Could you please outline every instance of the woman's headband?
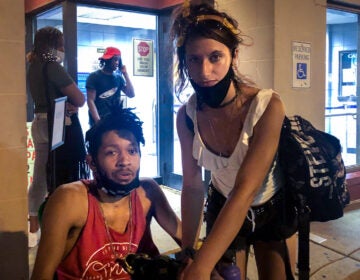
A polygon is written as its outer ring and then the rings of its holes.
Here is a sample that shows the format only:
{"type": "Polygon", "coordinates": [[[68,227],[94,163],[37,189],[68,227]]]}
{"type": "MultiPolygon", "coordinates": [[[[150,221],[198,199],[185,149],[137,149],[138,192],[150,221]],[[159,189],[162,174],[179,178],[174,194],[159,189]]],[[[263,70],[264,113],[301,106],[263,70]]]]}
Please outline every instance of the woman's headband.
{"type": "Polygon", "coordinates": [[[201,15],[196,17],[196,21],[197,23],[203,21],[209,20],[213,20],[218,22],[225,26],[228,29],[235,35],[241,34],[239,33],[241,32],[232,25],[227,19],[227,18],[216,15],[201,15]]]}
{"type": "MultiPolygon", "coordinates": [[[[195,20],[182,29],[185,31],[182,31],[178,37],[176,46],[181,47],[184,43],[187,31],[190,25],[196,25],[201,22],[208,21],[215,21],[219,23],[226,28],[233,34],[235,35],[235,36],[240,34],[240,31],[231,23],[229,21],[226,17],[224,17],[217,15],[207,14],[203,14],[205,15],[200,15],[195,18],[195,20]]],[[[190,15],[190,3],[189,1],[185,1],[183,5],[182,17],[187,19],[190,15]]]]}

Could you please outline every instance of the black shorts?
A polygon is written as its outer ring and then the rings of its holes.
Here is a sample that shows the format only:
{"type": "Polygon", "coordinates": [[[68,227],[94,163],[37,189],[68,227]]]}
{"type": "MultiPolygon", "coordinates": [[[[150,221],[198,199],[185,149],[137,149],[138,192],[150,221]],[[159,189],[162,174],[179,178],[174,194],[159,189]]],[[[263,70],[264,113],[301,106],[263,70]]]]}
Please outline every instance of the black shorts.
{"type": "MultiPolygon", "coordinates": [[[[244,249],[244,238],[247,245],[254,243],[256,241],[281,241],[293,235],[297,230],[297,216],[296,209],[293,205],[290,200],[285,199],[284,191],[280,190],[268,201],[260,206],[252,207],[253,213],[249,210],[248,215],[249,219],[253,215],[255,225],[251,220],[246,218],[238,234],[229,248],[238,250],[240,249],[244,249]]],[[[227,199],[210,184],[208,194],[204,218],[206,222],[206,233],[208,235],[218,215],[226,200],[227,199]]],[[[236,214],[234,214],[234,219],[236,219],[236,214]]]]}

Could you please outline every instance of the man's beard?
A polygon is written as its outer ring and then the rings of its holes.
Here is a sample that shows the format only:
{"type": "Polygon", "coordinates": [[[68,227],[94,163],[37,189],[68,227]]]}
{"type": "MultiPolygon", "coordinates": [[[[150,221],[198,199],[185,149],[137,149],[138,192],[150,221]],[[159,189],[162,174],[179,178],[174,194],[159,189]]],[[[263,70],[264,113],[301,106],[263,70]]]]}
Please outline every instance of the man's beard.
{"type": "Polygon", "coordinates": [[[97,188],[103,191],[107,194],[111,196],[123,197],[128,196],[131,191],[140,186],[139,175],[139,169],[137,172],[135,177],[130,183],[126,184],[121,184],[117,183],[111,179],[108,178],[105,173],[101,168],[97,168],[98,172],[94,175],[97,185],[97,188]]]}

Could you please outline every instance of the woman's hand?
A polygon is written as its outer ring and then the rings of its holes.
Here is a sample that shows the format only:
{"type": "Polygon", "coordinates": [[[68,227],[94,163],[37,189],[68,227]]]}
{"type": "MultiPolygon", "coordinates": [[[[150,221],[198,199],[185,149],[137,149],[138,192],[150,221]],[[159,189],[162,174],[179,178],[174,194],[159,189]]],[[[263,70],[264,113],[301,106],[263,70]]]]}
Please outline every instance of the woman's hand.
{"type": "Polygon", "coordinates": [[[75,106],[68,102],[66,102],[66,115],[69,116],[74,115],[72,114],[78,113],[78,111],[79,107],[75,106]]]}
{"type": "Polygon", "coordinates": [[[214,269],[211,274],[211,278],[209,279],[214,280],[224,280],[224,278],[220,275],[216,269],[214,269]]]}
{"type": "MultiPolygon", "coordinates": [[[[184,280],[195,280],[193,279],[200,280],[208,280],[212,279],[211,276],[211,270],[209,271],[207,267],[199,267],[197,263],[196,262],[192,262],[188,264],[182,273],[183,277],[179,279],[184,280]]],[[[213,278],[219,280],[223,278],[213,278]]]]}
{"type": "Polygon", "coordinates": [[[216,268],[211,271],[208,266],[202,266],[203,269],[197,269],[200,268],[199,263],[194,262],[193,258],[194,259],[196,252],[194,249],[189,249],[187,248],[182,251],[178,256],[181,261],[182,259],[183,266],[181,269],[177,278],[177,280],[198,279],[203,279],[220,280],[224,280],[224,279],[218,272],[216,268]]]}

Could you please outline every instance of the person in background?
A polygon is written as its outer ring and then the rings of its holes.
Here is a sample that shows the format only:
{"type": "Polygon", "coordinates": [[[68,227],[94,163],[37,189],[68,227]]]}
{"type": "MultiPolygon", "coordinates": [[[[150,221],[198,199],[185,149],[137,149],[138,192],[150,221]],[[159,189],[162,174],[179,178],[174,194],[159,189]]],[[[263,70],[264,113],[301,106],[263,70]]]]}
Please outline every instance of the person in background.
{"type": "Polygon", "coordinates": [[[35,35],[33,49],[27,56],[29,64],[27,75],[29,89],[35,105],[35,114],[31,129],[33,139],[35,148],[35,157],[33,181],[29,188],[28,194],[29,204],[29,219],[30,223],[29,236],[29,247],[33,247],[37,245],[40,233],[39,229],[38,212],[39,208],[47,194],[52,192],[54,187],[49,184],[47,174],[53,173],[52,168],[47,169],[50,145],[49,140],[49,132],[52,133],[52,125],[51,121],[53,112],[53,105],[54,99],[66,96],[67,100],[66,104],[65,135],[64,144],[55,150],[55,167],[56,177],[54,186],[77,180],[81,177],[86,178],[86,172],[87,168],[85,159],[86,153],[83,134],[77,114],[78,108],[84,105],[85,101],[84,95],[77,86],[61,64],[64,58],[64,39],[61,31],[53,27],[45,27],[38,30],[35,35]]]}
{"type": "Polygon", "coordinates": [[[196,246],[204,202],[204,187],[202,181],[202,166],[211,172],[205,213],[206,229],[206,237],[201,247],[196,253],[194,259],[185,258],[184,262],[188,264],[183,273],[183,280],[207,280],[211,277],[219,277],[218,274],[235,264],[240,268],[241,279],[246,279],[246,271],[249,248],[253,246],[259,275],[259,279],[286,279],[287,273],[291,277],[289,253],[294,267],[294,246],[286,246],[286,239],[293,237],[297,227],[291,224],[291,219],[283,221],[284,182],[277,155],[280,133],[285,114],[283,104],[278,94],[270,89],[260,89],[238,72],[237,64],[239,54],[238,45],[249,45],[244,41],[247,37],[239,31],[237,22],[231,17],[207,4],[192,5],[187,1],[174,12],[171,32],[177,56],[177,74],[176,93],[178,97],[190,82],[195,92],[179,110],[177,116],[177,130],[181,147],[183,178],[181,205],[183,232],[182,244],[185,252],[196,246]]]}
{"type": "Polygon", "coordinates": [[[121,101],[121,91],[124,92],[127,97],[132,98],[135,96],[134,89],[126,69],[126,66],[122,64],[121,51],[114,47],[107,47],[103,54],[99,59],[100,63],[100,69],[90,74],[86,80],[87,100],[89,111],[89,121],[90,127],[100,120],[102,118],[111,112],[111,108],[118,105],[121,101]],[[121,71],[120,75],[117,70],[121,71]]]}
{"type": "Polygon", "coordinates": [[[181,246],[181,223],[169,204],[161,188],[152,178],[139,178],[140,161],[141,157],[140,143],[145,144],[141,120],[129,109],[118,108],[114,112],[101,119],[86,133],[86,140],[88,151],[88,161],[94,176],[94,180],[83,180],[60,186],[50,197],[45,207],[42,225],[42,234],[31,279],[53,279],[55,272],[58,279],[130,279],[130,276],[121,265],[121,261],[129,254],[144,253],[155,257],[159,252],[152,239],[150,229],[151,220],[154,217],[162,228],[181,246]]]}

